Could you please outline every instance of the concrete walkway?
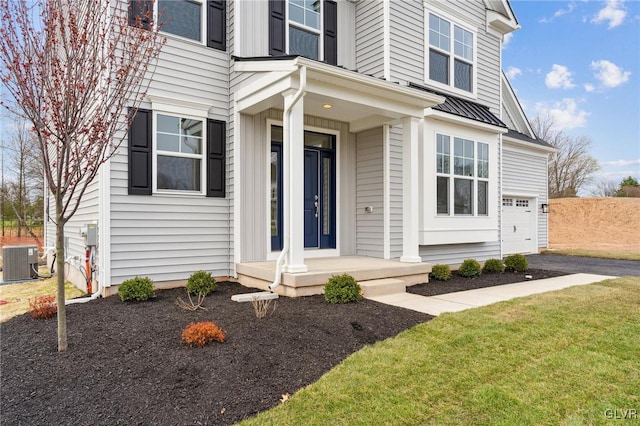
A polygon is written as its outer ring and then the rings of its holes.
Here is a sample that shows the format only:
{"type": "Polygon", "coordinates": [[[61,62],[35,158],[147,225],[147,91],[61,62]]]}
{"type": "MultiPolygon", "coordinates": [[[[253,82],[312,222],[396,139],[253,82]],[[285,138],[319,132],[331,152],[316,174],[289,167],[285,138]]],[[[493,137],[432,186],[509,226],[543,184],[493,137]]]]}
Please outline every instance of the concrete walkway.
{"type": "Polygon", "coordinates": [[[409,293],[397,293],[379,296],[372,296],[367,298],[378,302],[409,309],[436,316],[446,312],[456,312],[464,310],[539,293],[558,290],[573,286],[590,284],[615,277],[611,276],[579,273],[571,275],[484,288],[445,294],[427,297],[409,293]]]}

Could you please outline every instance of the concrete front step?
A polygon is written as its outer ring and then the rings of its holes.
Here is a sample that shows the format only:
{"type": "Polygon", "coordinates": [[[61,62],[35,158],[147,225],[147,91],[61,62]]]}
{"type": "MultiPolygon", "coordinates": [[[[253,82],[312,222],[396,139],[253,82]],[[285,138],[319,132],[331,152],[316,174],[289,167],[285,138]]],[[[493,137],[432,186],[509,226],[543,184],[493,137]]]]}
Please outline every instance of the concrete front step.
{"type": "Polygon", "coordinates": [[[386,295],[406,292],[406,282],[402,280],[393,278],[387,278],[385,279],[380,279],[361,281],[359,283],[362,289],[363,295],[365,297],[381,296],[386,295]]]}

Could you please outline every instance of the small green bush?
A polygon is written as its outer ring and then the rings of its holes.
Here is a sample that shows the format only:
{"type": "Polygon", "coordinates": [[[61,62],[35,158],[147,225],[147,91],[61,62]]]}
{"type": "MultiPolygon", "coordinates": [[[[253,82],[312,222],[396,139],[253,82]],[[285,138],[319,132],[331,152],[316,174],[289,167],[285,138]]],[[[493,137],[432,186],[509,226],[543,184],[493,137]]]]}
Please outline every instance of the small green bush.
{"type": "Polygon", "coordinates": [[[505,269],[505,267],[501,259],[488,259],[485,263],[482,269],[483,274],[484,273],[503,273],[505,269]]]}
{"type": "Polygon", "coordinates": [[[524,255],[520,254],[512,254],[514,255],[507,256],[504,261],[506,269],[510,271],[519,272],[524,272],[528,270],[528,263],[524,255]]]}
{"type": "Polygon", "coordinates": [[[186,286],[187,289],[190,294],[200,296],[207,296],[215,290],[215,279],[211,275],[211,273],[200,270],[195,272],[188,278],[186,286]]]}
{"type": "Polygon", "coordinates": [[[482,271],[481,267],[479,262],[473,259],[466,259],[462,264],[458,270],[458,275],[465,277],[475,277],[481,275],[482,271]]]}
{"type": "Polygon", "coordinates": [[[444,281],[449,280],[452,274],[449,266],[445,264],[437,264],[432,267],[431,276],[434,279],[440,281],[444,281]]]}
{"type": "Polygon", "coordinates": [[[154,291],[153,282],[150,278],[137,276],[125,281],[118,286],[118,295],[122,301],[136,300],[137,301],[145,301],[153,297],[154,297],[154,291]]]}
{"type": "Polygon", "coordinates": [[[337,304],[347,303],[356,301],[362,298],[362,291],[360,286],[350,274],[344,274],[337,276],[332,276],[328,281],[324,289],[325,295],[325,299],[328,303],[337,304]]]}

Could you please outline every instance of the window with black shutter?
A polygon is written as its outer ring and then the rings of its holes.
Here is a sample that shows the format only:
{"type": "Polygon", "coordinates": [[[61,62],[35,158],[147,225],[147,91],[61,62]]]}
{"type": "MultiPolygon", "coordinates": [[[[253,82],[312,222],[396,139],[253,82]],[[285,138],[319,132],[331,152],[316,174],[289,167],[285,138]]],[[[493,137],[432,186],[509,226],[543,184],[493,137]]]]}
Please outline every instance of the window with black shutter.
{"type": "Polygon", "coordinates": [[[129,130],[128,137],[128,150],[129,154],[128,175],[128,193],[132,195],[150,195],[152,192],[152,111],[139,108],[136,112],[129,130]]]}

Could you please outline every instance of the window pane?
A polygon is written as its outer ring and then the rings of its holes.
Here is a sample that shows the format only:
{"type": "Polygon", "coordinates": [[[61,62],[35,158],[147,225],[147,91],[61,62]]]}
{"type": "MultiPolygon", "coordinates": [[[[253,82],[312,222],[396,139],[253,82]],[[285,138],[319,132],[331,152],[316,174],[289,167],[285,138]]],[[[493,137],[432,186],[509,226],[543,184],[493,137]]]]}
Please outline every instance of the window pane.
{"type": "Polygon", "coordinates": [[[437,179],[437,214],[449,214],[449,178],[438,176],[437,179]]]}
{"type": "Polygon", "coordinates": [[[473,215],[473,180],[463,179],[454,179],[454,214],[459,215],[473,215]]]}
{"type": "Polygon", "coordinates": [[[274,142],[283,142],[283,128],[280,126],[271,126],[271,141],[274,142]]]}
{"type": "Polygon", "coordinates": [[[331,179],[332,175],[331,170],[331,159],[327,157],[322,157],[323,166],[323,170],[322,174],[324,178],[322,181],[322,234],[327,235],[331,234],[330,220],[331,202],[331,196],[330,189],[332,184],[331,179]]]}
{"type": "Polygon", "coordinates": [[[446,55],[430,50],[429,53],[429,79],[440,82],[445,84],[449,84],[449,59],[446,55]]]}
{"type": "Polygon", "coordinates": [[[176,134],[176,135],[180,133],[180,119],[177,117],[169,116],[167,115],[157,114],[157,132],[162,132],[176,134]]]}
{"type": "Polygon", "coordinates": [[[181,137],[181,151],[179,151],[183,153],[194,154],[201,154],[201,144],[202,140],[199,138],[181,137]]]}
{"type": "Polygon", "coordinates": [[[173,34],[194,40],[201,41],[201,4],[192,2],[187,0],[158,0],[159,19],[161,23],[161,31],[173,34]]]}
{"type": "Polygon", "coordinates": [[[306,11],[305,14],[305,25],[315,29],[320,29],[319,18],[319,13],[312,11],[306,11]]]}
{"type": "Polygon", "coordinates": [[[197,120],[182,118],[181,120],[182,130],[185,135],[189,136],[202,137],[203,121],[197,120]]]}
{"type": "Polygon", "coordinates": [[[473,34],[470,32],[459,27],[455,26],[454,29],[454,54],[470,61],[473,61],[473,34]]]}
{"type": "Polygon", "coordinates": [[[488,144],[478,143],[478,167],[477,176],[481,178],[488,178],[489,176],[488,148],[488,144]]]}
{"type": "Polygon", "coordinates": [[[429,19],[429,41],[430,45],[434,46],[446,51],[446,52],[450,52],[450,24],[449,22],[434,15],[430,14],[429,19]]]}
{"type": "Polygon", "coordinates": [[[271,177],[270,181],[271,207],[271,235],[274,236],[278,235],[278,174],[278,170],[280,166],[278,163],[278,155],[277,151],[271,151],[271,160],[270,165],[271,177]]]}
{"type": "Polygon", "coordinates": [[[488,210],[487,205],[488,207],[487,196],[488,182],[484,181],[478,181],[478,215],[488,215],[488,210]]]}
{"type": "Polygon", "coordinates": [[[333,146],[333,138],[331,135],[323,134],[308,131],[304,131],[304,142],[305,146],[311,146],[313,147],[331,149],[333,146]]]}
{"type": "Polygon", "coordinates": [[[289,19],[292,21],[297,22],[301,24],[304,24],[304,8],[291,3],[290,5],[289,12],[289,19]]]}
{"type": "Polygon", "coordinates": [[[201,160],[197,159],[175,157],[158,155],[157,158],[157,167],[158,171],[157,178],[157,185],[158,189],[184,190],[189,191],[201,191],[201,160]]]}
{"type": "Polygon", "coordinates": [[[177,135],[170,135],[158,133],[157,138],[157,150],[176,152],[180,152],[180,137],[177,135]]]}
{"type": "Polygon", "coordinates": [[[472,65],[456,60],[454,62],[454,71],[455,75],[454,80],[455,87],[464,90],[468,91],[472,91],[472,65]]]}
{"type": "Polygon", "coordinates": [[[289,53],[292,55],[299,55],[313,59],[319,59],[318,53],[319,47],[318,49],[319,36],[299,29],[292,26],[290,26],[289,35],[290,36],[289,43],[289,53]]]}
{"type": "Polygon", "coordinates": [[[449,136],[437,134],[437,173],[450,173],[450,157],[449,136]]]}

